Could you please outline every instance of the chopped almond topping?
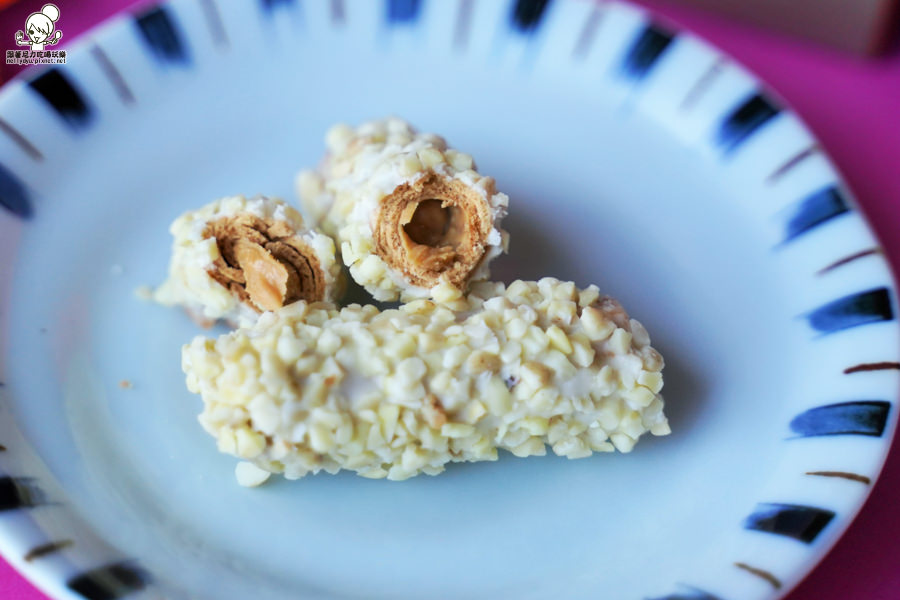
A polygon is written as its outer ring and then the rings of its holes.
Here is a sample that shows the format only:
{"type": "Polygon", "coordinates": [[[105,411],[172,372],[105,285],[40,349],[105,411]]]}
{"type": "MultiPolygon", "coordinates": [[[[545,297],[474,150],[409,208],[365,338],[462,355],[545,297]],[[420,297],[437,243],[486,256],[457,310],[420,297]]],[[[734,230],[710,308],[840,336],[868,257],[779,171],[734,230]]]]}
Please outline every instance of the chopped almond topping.
{"type": "Polygon", "coordinates": [[[428,425],[435,429],[440,429],[448,421],[447,416],[439,399],[433,394],[428,394],[425,399],[423,410],[423,415],[428,425]]]}

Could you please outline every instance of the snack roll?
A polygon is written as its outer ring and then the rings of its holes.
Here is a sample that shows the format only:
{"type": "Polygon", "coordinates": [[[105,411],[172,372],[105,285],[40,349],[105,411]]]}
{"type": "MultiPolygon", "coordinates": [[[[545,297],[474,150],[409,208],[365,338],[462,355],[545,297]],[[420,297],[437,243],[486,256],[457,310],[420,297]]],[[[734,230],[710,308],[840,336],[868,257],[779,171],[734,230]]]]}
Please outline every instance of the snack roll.
{"type": "Polygon", "coordinates": [[[422,134],[398,118],[367,123],[355,129],[340,124],[329,131],[326,138],[328,153],[318,172],[305,171],[298,174],[297,185],[303,208],[338,242],[343,262],[348,266],[352,277],[379,301],[433,297],[432,288],[442,283],[464,292],[470,282],[489,278],[489,262],[507,248],[508,235],[498,227],[508,208],[508,196],[496,191],[494,179],[479,174],[470,156],[449,148],[443,138],[430,134],[422,134]]]}
{"type": "Polygon", "coordinates": [[[297,301],[336,301],[343,292],[343,276],[332,238],[305,227],[300,213],[282,201],[259,196],[249,199],[241,195],[221,199],[178,217],[169,228],[174,239],[168,279],[153,292],[153,299],[164,305],[181,305],[200,325],[211,326],[218,318],[242,327],[254,323],[261,312],[274,310],[297,301]]]}
{"type": "Polygon", "coordinates": [[[496,460],[498,447],[519,456],[544,455],[548,444],[554,453],[571,458],[587,457],[594,451],[630,451],[642,433],[669,434],[661,395],[663,358],[651,346],[646,330],[609,297],[601,297],[594,285],[580,292],[573,283],[547,278],[536,282],[480,283],[451,307],[422,299],[382,313],[373,306],[352,305],[341,309],[322,303],[298,303],[261,317],[253,327],[213,339],[198,337],[184,347],[182,363],[189,390],[200,395],[205,406],[198,420],[217,440],[219,450],[252,462],[258,467],[293,479],[322,471],[352,470],[365,477],[400,480],[422,473],[439,474],[448,462],[496,460]]]}

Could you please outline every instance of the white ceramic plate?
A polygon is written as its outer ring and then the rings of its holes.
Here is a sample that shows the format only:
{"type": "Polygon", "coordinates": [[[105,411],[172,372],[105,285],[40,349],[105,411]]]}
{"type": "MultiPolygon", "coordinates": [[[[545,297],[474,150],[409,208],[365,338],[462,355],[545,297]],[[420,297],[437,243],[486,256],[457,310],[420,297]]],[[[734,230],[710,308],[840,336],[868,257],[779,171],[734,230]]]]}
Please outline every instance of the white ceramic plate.
{"type": "Polygon", "coordinates": [[[0,98],[0,236],[2,317],[0,547],[7,558],[54,598],[372,598],[763,599],[783,595],[824,555],[857,512],[881,466],[895,428],[898,349],[894,284],[874,238],[810,133],[746,72],[690,35],[669,33],[629,6],[570,1],[259,1],[183,0],[117,19],[69,49],[68,63],[7,84],[0,98]],[[511,254],[497,263],[495,274],[505,280],[551,276],[602,285],[647,326],[667,360],[665,394],[674,434],[641,442],[633,453],[570,461],[550,456],[453,467],[444,474],[400,483],[325,475],[248,490],[234,484],[232,458],[220,454],[195,420],[201,402],[183,388],[179,347],[198,332],[182,313],[137,301],[133,289],[164,279],[170,241],[167,226],[178,213],[226,194],[262,192],[292,198],[292,177],[300,166],[316,164],[326,128],[335,121],[356,121],[398,114],[470,151],[511,197],[511,254]]]}

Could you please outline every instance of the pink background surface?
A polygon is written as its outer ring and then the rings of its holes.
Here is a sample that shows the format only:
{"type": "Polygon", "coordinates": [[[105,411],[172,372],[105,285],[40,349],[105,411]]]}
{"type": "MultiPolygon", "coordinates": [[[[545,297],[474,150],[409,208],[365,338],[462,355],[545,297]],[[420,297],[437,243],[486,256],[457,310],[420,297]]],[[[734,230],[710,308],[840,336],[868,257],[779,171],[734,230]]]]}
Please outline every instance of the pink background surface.
{"type": "MultiPolygon", "coordinates": [[[[639,0],[659,14],[704,37],[750,68],[787,100],[811,128],[845,176],[876,231],[893,266],[900,265],[900,109],[900,50],[896,48],[883,58],[863,60],[773,34],[661,0],[639,0]]],[[[896,506],[900,493],[900,444],[896,440],[882,473],[860,515],[831,552],[797,589],[787,596],[787,600],[895,600],[900,598],[900,523],[896,506]]],[[[126,7],[147,2],[141,0],[55,0],[62,14],[58,26],[66,35],[56,48],[63,48],[88,27],[126,7]]],[[[0,559],[0,598],[14,600],[43,600],[47,598],[0,559]]],[[[7,40],[12,49],[15,30],[22,29],[26,16],[42,7],[44,1],[24,0],[0,12],[0,40],[7,40]]],[[[7,79],[15,72],[3,65],[2,80],[7,79]]]]}

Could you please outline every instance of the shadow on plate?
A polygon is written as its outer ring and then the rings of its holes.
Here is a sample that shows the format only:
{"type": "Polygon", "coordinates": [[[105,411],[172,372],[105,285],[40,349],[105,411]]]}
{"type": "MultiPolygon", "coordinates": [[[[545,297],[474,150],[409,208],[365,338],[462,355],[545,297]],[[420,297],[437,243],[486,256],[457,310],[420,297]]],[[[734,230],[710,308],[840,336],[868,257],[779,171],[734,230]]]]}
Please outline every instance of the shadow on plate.
{"type": "Polygon", "coordinates": [[[533,215],[523,214],[519,211],[513,211],[503,222],[503,228],[510,233],[510,254],[499,257],[491,266],[492,279],[504,282],[508,284],[517,279],[534,280],[549,276],[562,280],[575,280],[575,275],[568,259],[558,248],[547,230],[540,227],[540,220],[533,215]]]}
{"type": "Polygon", "coordinates": [[[708,388],[699,376],[698,372],[691,369],[689,364],[682,361],[675,347],[662,342],[653,344],[665,358],[663,395],[665,400],[665,409],[672,431],[669,436],[661,437],[645,436],[636,447],[636,453],[643,448],[649,448],[670,443],[673,438],[690,435],[690,431],[696,423],[705,403],[709,400],[707,396],[708,388]]]}
{"type": "Polygon", "coordinates": [[[347,267],[343,265],[342,269],[346,282],[346,290],[340,302],[341,307],[347,306],[351,304],[368,305],[374,305],[381,311],[400,307],[398,302],[381,302],[377,301],[360,285],[352,278],[347,267]]]}

